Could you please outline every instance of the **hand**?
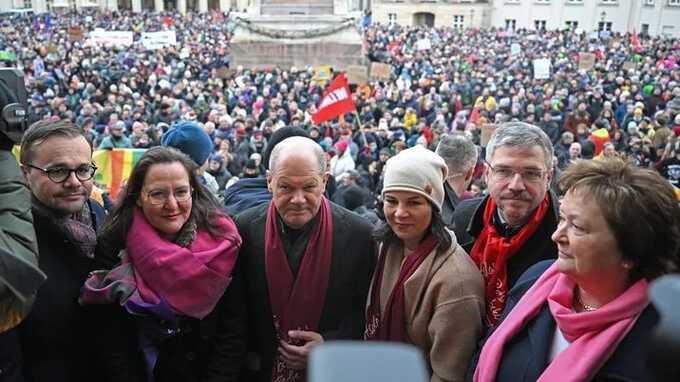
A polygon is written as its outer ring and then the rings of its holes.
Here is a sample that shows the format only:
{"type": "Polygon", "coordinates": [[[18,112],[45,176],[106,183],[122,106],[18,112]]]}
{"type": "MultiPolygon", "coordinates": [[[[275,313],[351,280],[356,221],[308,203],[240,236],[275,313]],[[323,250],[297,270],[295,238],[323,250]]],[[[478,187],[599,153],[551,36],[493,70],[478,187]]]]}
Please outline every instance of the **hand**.
{"type": "Polygon", "coordinates": [[[323,337],[318,333],[310,331],[292,330],[287,333],[291,342],[302,343],[299,347],[281,339],[278,350],[289,368],[301,370],[306,369],[308,357],[314,347],[324,342],[323,337]]]}

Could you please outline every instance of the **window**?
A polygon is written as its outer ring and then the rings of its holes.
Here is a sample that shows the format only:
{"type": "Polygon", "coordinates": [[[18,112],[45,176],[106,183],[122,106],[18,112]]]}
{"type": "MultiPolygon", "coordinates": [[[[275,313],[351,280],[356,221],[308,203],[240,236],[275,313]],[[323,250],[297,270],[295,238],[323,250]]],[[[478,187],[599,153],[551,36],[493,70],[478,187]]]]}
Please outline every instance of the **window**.
{"type": "Polygon", "coordinates": [[[520,2],[520,0],[505,0],[505,3],[510,4],[519,4],[520,2]]]}
{"type": "Polygon", "coordinates": [[[550,4],[550,0],[535,0],[533,1],[537,4],[550,4]]]}
{"type": "Polygon", "coordinates": [[[577,22],[579,21],[566,21],[565,24],[565,28],[572,31],[578,28],[579,23],[577,22]]]}
{"type": "Polygon", "coordinates": [[[680,6],[680,0],[668,0],[668,5],[671,6],[680,6]]]}
{"type": "Polygon", "coordinates": [[[535,29],[538,30],[545,30],[546,28],[546,20],[536,20],[534,21],[535,29]]]}
{"type": "Polygon", "coordinates": [[[612,5],[617,4],[618,4],[618,0],[600,0],[602,4],[612,5]]]}
{"type": "Polygon", "coordinates": [[[654,0],[644,0],[643,3],[643,5],[648,6],[654,6],[654,0]]]}
{"type": "Polygon", "coordinates": [[[454,15],[453,18],[453,22],[452,27],[455,29],[463,29],[464,27],[464,16],[462,15],[454,15]]]}
{"type": "Polygon", "coordinates": [[[640,31],[641,35],[648,36],[649,34],[649,24],[641,24],[641,29],[640,31]]]}
{"type": "Polygon", "coordinates": [[[513,32],[516,28],[516,20],[514,19],[506,19],[505,22],[505,26],[506,30],[513,30],[513,32]]]}
{"type": "Polygon", "coordinates": [[[612,22],[599,22],[598,25],[598,31],[606,31],[611,32],[612,28],[612,22]]]}
{"type": "Polygon", "coordinates": [[[397,17],[396,13],[388,13],[388,25],[390,25],[391,26],[396,24],[397,17]]]}
{"type": "Polygon", "coordinates": [[[565,1],[569,4],[577,4],[581,5],[583,4],[583,0],[567,0],[565,1]]]}

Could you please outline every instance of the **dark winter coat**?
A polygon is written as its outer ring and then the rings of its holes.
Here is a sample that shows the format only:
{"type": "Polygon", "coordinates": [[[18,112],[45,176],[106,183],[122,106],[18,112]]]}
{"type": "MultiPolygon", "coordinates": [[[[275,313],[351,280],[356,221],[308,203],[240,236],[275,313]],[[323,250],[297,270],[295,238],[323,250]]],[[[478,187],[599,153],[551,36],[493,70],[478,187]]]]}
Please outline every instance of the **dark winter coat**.
{"type": "MultiPolygon", "coordinates": [[[[371,236],[372,226],[362,218],[337,205],[331,203],[333,222],[333,235],[331,271],[323,309],[319,325],[321,334],[325,340],[344,339],[362,339],[365,321],[364,312],[369,286],[375,262],[374,244],[371,236]]],[[[266,216],[269,202],[250,209],[237,216],[235,220],[244,242],[239,257],[240,264],[246,284],[245,292],[248,309],[248,343],[247,372],[243,380],[250,382],[269,382],[271,378],[271,370],[278,343],[275,333],[265,271],[264,240],[266,216]]]]}

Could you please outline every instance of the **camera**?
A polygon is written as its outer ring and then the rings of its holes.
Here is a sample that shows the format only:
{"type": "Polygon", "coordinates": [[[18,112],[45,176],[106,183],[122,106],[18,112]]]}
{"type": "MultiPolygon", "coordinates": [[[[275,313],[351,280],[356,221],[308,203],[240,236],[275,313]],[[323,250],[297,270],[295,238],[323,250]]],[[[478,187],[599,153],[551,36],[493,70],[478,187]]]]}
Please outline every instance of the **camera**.
{"type": "Polygon", "coordinates": [[[27,93],[22,72],[15,68],[0,68],[0,140],[9,139],[12,143],[17,144],[21,141],[24,132],[28,126],[28,112],[27,93]]]}

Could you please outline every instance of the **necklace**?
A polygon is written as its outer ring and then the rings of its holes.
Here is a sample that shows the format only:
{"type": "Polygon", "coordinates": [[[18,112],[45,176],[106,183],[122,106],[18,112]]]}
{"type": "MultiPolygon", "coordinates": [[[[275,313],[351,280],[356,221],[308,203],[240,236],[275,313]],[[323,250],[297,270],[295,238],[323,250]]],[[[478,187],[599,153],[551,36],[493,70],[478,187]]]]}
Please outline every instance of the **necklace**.
{"type": "Polygon", "coordinates": [[[585,311],[590,312],[594,311],[598,309],[598,307],[591,305],[589,305],[583,302],[581,296],[580,292],[577,290],[575,294],[576,294],[576,298],[577,302],[585,311]]]}

